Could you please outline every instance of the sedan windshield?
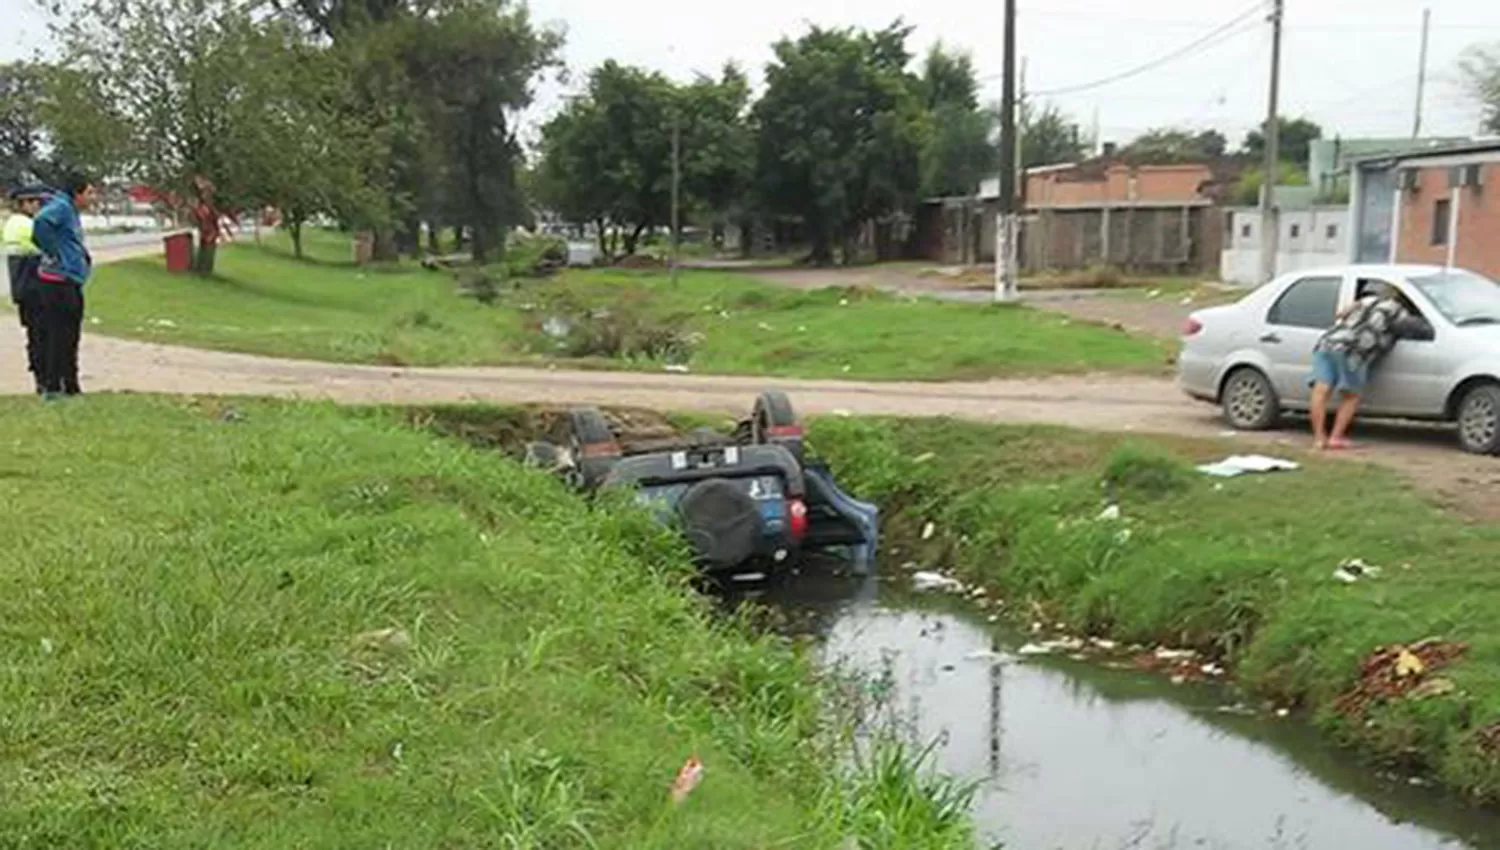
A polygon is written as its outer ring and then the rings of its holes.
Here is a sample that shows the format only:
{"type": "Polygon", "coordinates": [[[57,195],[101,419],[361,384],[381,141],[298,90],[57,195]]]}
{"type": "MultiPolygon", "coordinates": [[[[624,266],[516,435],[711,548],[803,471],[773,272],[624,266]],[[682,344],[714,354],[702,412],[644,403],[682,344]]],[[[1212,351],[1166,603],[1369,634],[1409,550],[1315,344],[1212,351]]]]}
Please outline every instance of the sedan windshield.
{"type": "Polygon", "coordinates": [[[1500,324],[1500,284],[1475,274],[1456,270],[1445,271],[1411,277],[1410,281],[1421,291],[1448,320],[1459,326],[1500,324]]]}

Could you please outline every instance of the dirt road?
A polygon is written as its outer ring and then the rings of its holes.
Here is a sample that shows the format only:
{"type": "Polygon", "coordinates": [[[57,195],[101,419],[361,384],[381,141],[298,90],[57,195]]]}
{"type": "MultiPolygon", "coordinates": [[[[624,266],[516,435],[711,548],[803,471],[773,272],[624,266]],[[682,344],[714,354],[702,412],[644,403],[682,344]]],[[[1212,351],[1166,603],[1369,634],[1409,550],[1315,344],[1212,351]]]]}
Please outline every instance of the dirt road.
{"type": "MultiPolygon", "coordinates": [[[[294,397],[353,403],[416,403],[450,401],[483,401],[503,403],[587,403],[742,415],[754,394],[770,382],[758,378],[503,368],[412,369],[282,360],[174,347],[86,335],[81,354],[85,390],[294,397]]],[[[1168,380],[1137,377],[1097,376],[961,383],[886,383],[776,380],[804,413],[956,417],[979,421],[1067,425],[1081,428],[1212,437],[1224,433],[1211,408],[1185,400],[1168,380]]],[[[1445,434],[1426,429],[1364,431],[1373,444],[1362,456],[1394,467],[1445,502],[1481,518],[1500,519],[1500,460],[1462,455],[1445,434]]],[[[21,356],[22,338],[14,318],[7,316],[0,326],[0,393],[26,393],[31,385],[21,356]]],[[[1295,450],[1307,444],[1301,431],[1236,436],[1226,441],[1226,448],[1295,450]]]]}

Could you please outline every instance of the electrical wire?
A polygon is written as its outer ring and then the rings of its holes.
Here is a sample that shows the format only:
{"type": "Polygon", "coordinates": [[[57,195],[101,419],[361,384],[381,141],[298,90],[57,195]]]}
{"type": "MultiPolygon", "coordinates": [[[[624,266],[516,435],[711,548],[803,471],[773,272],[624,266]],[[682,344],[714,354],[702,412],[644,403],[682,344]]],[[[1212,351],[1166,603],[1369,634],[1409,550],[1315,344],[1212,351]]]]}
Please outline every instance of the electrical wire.
{"type": "Polygon", "coordinates": [[[1075,93],[1099,88],[1140,75],[1244,32],[1252,28],[1243,26],[1247,21],[1265,12],[1265,2],[1257,2],[1243,12],[1200,37],[1178,49],[1152,60],[1112,75],[1091,82],[1045,90],[1028,92],[1028,96],[1051,96],[1075,93]]]}

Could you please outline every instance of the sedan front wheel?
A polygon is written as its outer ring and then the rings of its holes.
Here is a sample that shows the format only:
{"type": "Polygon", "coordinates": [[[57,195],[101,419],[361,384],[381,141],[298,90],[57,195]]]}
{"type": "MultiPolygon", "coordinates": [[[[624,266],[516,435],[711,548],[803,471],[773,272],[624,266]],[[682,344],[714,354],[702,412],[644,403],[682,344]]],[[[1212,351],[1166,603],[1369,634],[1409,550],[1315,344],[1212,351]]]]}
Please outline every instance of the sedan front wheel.
{"type": "Polygon", "coordinates": [[[1229,425],[1237,430],[1256,431],[1270,429],[1280,418],[1280,405],[1274,389],[1267,377],[1257,369],[1250,367],[1243,367],[1234,371],[1225,382],[1221,397],[1221,402],[1224,416],[1229,425]]]}

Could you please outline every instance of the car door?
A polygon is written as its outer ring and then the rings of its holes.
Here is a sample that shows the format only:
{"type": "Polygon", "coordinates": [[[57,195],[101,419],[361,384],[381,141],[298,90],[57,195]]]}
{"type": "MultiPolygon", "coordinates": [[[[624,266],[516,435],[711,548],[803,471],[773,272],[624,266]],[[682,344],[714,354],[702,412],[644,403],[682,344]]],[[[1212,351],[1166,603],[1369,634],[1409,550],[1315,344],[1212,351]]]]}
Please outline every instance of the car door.
{"type": "Polygon", "coordinates": [[[1270,378],[1282,403],[1297,407],[1306,405],[1310,396],[1309,378],[1313,350],[1319,338],[1334,322],[1346,278],[1335,274],[1315,274],[1297,278],[1273,300],[1265,315],[1256,344],[1268,358],[1272,373],[1270,378]]]}
{"type": "Polygon", "coordinates": [[[1402,292],[1434,333],[1419,339],[1404,337],[1398,340],[1391,351],[1373,366],[1363,401],[1364,411],[1373,414],[1398,415],[1425,417],[1440,415],[1445,405],[1451,365],[1441,354],[1440,330],[1432,320],[1435,313],[1420,292],[1402,280],[1364,276],[1360,278],[1357,290],[1361,295],[1370,284],[1377,282],[1390,284],[1402,292]]]}

